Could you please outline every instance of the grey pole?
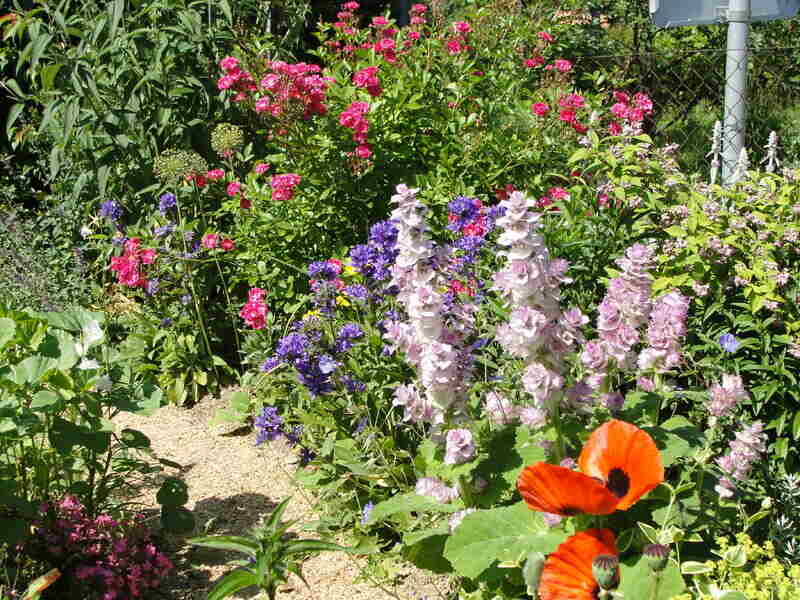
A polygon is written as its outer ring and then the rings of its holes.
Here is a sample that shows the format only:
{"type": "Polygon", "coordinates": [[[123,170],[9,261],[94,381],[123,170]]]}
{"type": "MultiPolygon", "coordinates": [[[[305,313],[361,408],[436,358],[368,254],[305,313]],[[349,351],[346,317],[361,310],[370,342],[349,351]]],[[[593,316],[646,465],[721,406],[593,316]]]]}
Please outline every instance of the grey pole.
{"type": "Polygon", "coordinates": [[[747,78],[748,56],[747,44],[751,11],[751,0],[730,0],[727,16],[728,26],[726,64],[724,131],[722,175],[723,184],[730,184],[736,171],[737,162],[745,143],[745,138],[747,111],[747,78]]]}

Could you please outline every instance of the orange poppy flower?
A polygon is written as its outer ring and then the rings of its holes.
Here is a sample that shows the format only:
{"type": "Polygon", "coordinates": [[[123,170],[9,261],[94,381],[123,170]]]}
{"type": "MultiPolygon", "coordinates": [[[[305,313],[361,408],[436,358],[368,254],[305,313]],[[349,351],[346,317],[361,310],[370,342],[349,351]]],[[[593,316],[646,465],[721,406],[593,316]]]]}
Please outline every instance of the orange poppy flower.
{"type": "Polygon", "coordinates": [[[645,494],[660,484],[664,479],[664,472],[659,452],[652,438],[644,431],[629,423],[617,420],[611,420],[601,426],[592,433],[583,448],[578,460],[579,469],[588,476],[602,480],[608,490],[618,498],[617,510],[626,510],[636,502],[645,494]]]}
{"type": "Polygon", "coordinates": [[[593,576],[592,562],[599,555],[618,556],[615,534],[609,529],[588,529],[572,536],[564,542],[546,559],[539,584],[538,592],[540,600],[595,600],[601,588],[593,576]]]}
{"type": "Polygon", "coordinates": [[[523,498],[531,509],[566,516],[584,513],[599,515],[609,514],[617,510],[626,510],[642,496],[662,482],[664,477],[663,468],[658,450],[653,440],[646,432],[631,424],[612,419],[597,429],[591,434],[580,455],[578,463],[580,472],[542,462],[526,467],[519,476],[517,486],[523,498]]]}
{"type": "Polygon", "coordinates": [[[582,513],[604,515],[613,513],[617,509],[618,498],[608,490],[603,483],[584,474],[564,467],[539,462],[523,470],[519,477],[517,485],[522,497],[531,509],[563,516],[571,516],[582,513]]]}

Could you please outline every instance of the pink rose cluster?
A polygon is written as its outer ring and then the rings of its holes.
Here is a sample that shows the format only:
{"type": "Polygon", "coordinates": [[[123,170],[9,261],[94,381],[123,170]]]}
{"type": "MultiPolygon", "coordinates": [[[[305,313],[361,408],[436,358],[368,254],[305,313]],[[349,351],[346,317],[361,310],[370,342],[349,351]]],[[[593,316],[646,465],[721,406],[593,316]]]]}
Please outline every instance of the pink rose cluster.
{"type": "Polygon", "coordinates": [[[560,201],[569,199],[570,195],[568,191],[561,187],[551,187],[546,194],[537,200],[535,208],[542,210],[548,210],[557,212],[560,210],[558,206],[553,206],[554,203],[560,201]]]}
{"type": "Polygon", "coordinates": [[[268,61],[268,71],[260,81],[258,87],[264,94],[255,101],[255,110],[259,113],[267,113],[277,118],[285,114],[293,116],[300,112],[302,118],[307,119],[314,115],[323,115],[327,113],[325,102],[328,85],[334,78],[320,76],[321,68],[317,65],[302,63],[289,64],[283,61],[268,61]]]}
{"type": "Polygon", "coordinates": [[[122,285],[129,287],[146,287],[148,281],[142,275],[140,268],[141,265],[147,265],[151,264],[155,261],[157,254],[155,250],[151,249],[140,248],[141,239],[134,237],[126,241],[124,245],[124,251],[122,256],[112,257],[110,261],[110,270],[116,273],[117,281],[122,285]]]}
{"type": "Polygon", "coordinates": [[[367,159],[373,154],[370,146],[367,142],[367,134],[369,130],[369,124],[365,115],[370,111],[370,103],[357,101],[352,103],[347,109],[340,114],[339,121],[340,125],[349,129],[353,130],[352,138],[358,145],[354,153],[360,158],[367,159]]]}
{"type": "Polygon", "coordinates": [[[417,25],[424,25],[427,21],[424,15],[427,12],[428,8],[426,5],[417,3],[417,4],[412,5],[410,12],[410,23],[412,26],[417,25]]]}
{"type": "Polygon", "coordinates": [[[248,98],[249,94],[257,90],[257,87],[251,73],[241,70],[239,61],[234,57],[229,56],[224,58],[220,61],[220,67],[223,71],[223,76],[218,79],[217,86],[219,90],[230,90],[235,91],[234,101],[240,102],[248,98]]]}
{"type": "Polygon", "coordinates": [[[469,50],[468,39],[469,34],[473,31],[471,26],[468,22],[460,21],[453,24],[454,36],[448,39],[446,43],[447,52],[451,55],[456,55],[469,50]]]}
{"type": "Polygon", "coordinates": [[[78,499],[68,495],[54,505],[44,504],[39,508],[43,517],[35,521],[31,537],[26,542],[26,550],[32,555],[47,556],[47,561],[56,566],[63,572],[72,572],[75,584],[84,592],[105,600],[120,600],[124,598],[138,598],[145,595],[145,590],[158,588],[163,578],[174,568],[169,558],[154,546],[139,514],[133,521],[120,522],[105,513],[93,518],[88,515],[78,499]],[[48,517],[52,510],[53,518],[48,517]]]}
{"type": "Polygon", "coordinates": [[[612,96],[616,102],[611,108],[610,111],[617,120],[613,121],[609,124],[609,133],[612,135],[620,135],[623,130],[623,125],[628,125],[638,130],[645,117],[653,114],[653,104],[651,99],[646,94],[639,92],[632,97],[628,94],[620,91],[615,91],[612,96]]]}
{"type": "Polygon", "coordinates": [[[213,233],[209,233],[202,236],[201,243],[205,248],[210,250],[219,247],[226,252],[235,249],[235,244],[233,240],[228,238],[223,238],[221,241],[219,234],[213,233]]]}
{"type": "Polygon", "coordinates": [[[296,188],[301,182],[301,176],[293,173],[275,175],[271,178],[270,185],[273,191],[272,196],[273,200],[280,201],[290,200],[293,196],[296,188]]]}
{"type": "Polygon", "coordinates": [[[248,301],[242,308],[239,314],[245,321],[247,325],[256,330],[265,328],[266,323],[266,317],[268,313],[268,308],[264,297],[266,293],[262,288],[251,288],[248,293],[248,301]]]}
{"type": "MultiPolygon", "coordinates": [[[[586,133],[589,128],[578,120],[578,111],[588,108],[585,99],[580,94],[571,93],[563,96],[559,99],[558,104],[559,109],[558,116],[558,120],[571,126],[574,130],[580,134],[586,133]]],[[[535,115],[541,117],[546,117],[552,108],[546,103],[542,102],[538,102],[531,105],[531,112],[535,115]]]]}
{"type": "Polygon", "coordinates": [[[354,35],[358,26],[358,18],[355,13],[360,7],[360,3],[353,1],[342,3],[340,10],[337,14],[337,21],[332,24],[336,29],[340,30],[346,35],[354,35]]]}
{"type": "Polygon", "coordinates": [[[364,89],[373,97],[378,97],[382,92],[380,81],[377,76],[379,68],[378,66],[371,66],[360,70],[353,75],[353,82],[356,87],[364,89]]]}

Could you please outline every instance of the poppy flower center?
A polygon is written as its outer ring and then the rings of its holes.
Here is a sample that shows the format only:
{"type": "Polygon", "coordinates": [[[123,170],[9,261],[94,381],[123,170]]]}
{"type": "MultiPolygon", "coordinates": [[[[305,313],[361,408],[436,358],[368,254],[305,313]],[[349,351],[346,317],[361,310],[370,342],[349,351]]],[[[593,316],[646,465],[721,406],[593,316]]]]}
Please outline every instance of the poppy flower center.
{"type": "Polygon", "coordinates": [[[560,511],[563,516],[574,516],[580,514],[581,512],[580,510],[568,505],[564,505],[566,506],[561,507],[561,511],[560,511]]]}
{"type": "Polygon", "coordinates": [[[606,485],[607,489],[618,498],[622,498],[628,493],[630,486],[630,478],[621,468],[613,468],[608,474],[606,485]]]}

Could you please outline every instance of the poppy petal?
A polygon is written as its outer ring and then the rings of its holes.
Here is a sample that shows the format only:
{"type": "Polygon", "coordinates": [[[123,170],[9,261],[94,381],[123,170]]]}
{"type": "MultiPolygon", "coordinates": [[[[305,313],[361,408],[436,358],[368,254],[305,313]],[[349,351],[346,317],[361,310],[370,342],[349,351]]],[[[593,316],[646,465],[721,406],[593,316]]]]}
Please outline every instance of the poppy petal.
{"type": "Polygon", "coordinates": [[[523,498],[531,509],[566,516],[570,516],[581,513],[600,515],[611,514],[616,508],[618,499],[600,482],[582,473],[563,467],[540,462],[523,469],[518,479],[517,486],[523,498]]]}
{"type": "Polygon", "coordinates": [[[590,529],[571,536],[546,558],[538,590],[540,600],[594,600],[599,587],[592,573],[592,562],[596,556],[603,554],[618,556],[615,534],[610,529],[590,529]]]}
{"type": "Polygon", "coordinates": [[[611,420],[599,427],[592,433],[581,451],[578,462],[581,471],[591,477],[602,479],[606,486],[618,499],[617,509],[624,511],[664,480],[664,472],[659,451],[650,435],[632,424],[617,420],[611,420]]]}

